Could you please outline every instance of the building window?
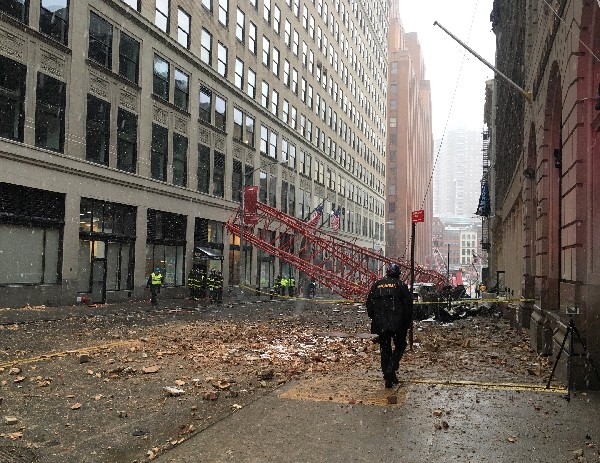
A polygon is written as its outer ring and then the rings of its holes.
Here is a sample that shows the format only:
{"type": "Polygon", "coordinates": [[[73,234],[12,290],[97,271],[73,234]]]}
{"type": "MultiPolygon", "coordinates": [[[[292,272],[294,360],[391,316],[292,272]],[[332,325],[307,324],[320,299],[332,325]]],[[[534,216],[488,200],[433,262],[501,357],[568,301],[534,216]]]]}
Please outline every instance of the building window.
{"type": "Polygon", "coordinates": [[[278,92],[276,90],[273,90],[272,95],[272,106],[271,111],[277,118],[278,112],[279,95],[278,92]]]}
{"type": "Polygon", "coordinates": [[[129,290],[133,289],[133,284],[136,226],[136,207],[86,198],[81,198],[80,207],[79,246],[79,260],[77,284],[77,292],[86,293],[92,292],[95,279],[92,275],[95,259],[104,260],[104,281],[107,291],[129,290]]]}
{"type": "Polygon", "coordinates": [[[265,125],[261,125],[260,134],[260,150],[261,154],[267,154],[268,134],[268,129],[265,125]]]}
{"type": "Polygon", "coordinates": [[[243,112],[238,109],[234,107],[233,114],[233,121],[234,125],[233,134],[233,139],[241,141],[243,140],[243,112]]]}
{"type": "Polygon", "coordinates": [[[218,17],[219,21],[223,26],[227,27],[228,25],[228,0],[219,0],[219,8],[218,17]]]}
{"type": "Polygon", "coordinates": [[[243,43],[244,42],[245,22],[245,15],[243,11],[238,8],[237,10],[236,27],[236,37],[239,41],[243,43]]]}
{"type": "Polygon", "coordinates": [[[208,11],[212,12],[213,8],[212,5],[212,0],[202,0],[202,6],[208,10],[208,11]]]}
{"type": "Polygon", "coordinates": [[[279,50],[275,47],[273,48],[272,65],[272,71],[278,78],[279,74],[279,68],[280,64],[279,63],[280,55],[279,50]]]}
{"type": "Polygon", "coordinates": [[[165,182],[166,182],[167,178],[168,141],[168,129],[153,123],[152,128],[151,157],[151,178],[165,182]]]}
{"type": "Polygon", "coordinates": [[[248,84],[247,93],[253,100],[256,96],[256,74],[253,70],[249,68],[248,71],[248,84]]]}
{"type": "Polygon", "coordinates": [[[284,43],[289,49],[291,45],[291,23],[286,19],[284,27],[284,43]]]}
{"type": "Polygon", "coordinates": [[[216,151],[214,153],[213,185],[213,195],[219,197],[224,197],[225,173],[225,155],[216,151]]]}
{"type": "Polygon", "coordinates": [[[244,79],[244,65],[243,61],[238,58],[236,58],[235,68],[234,83],[237,88],[241,90],[243,89],[244,79]]]}
{"type": "Polygon", "coordinates": [[[137,116],[120,108],[119,107],[117,121],[117,169],[132,173],[136,173],[137,167],[137,116]]]}
{"type": "Polygon", "coordinates": [[[12,0],[8,1],[4,0],[5,1],[0,1],[0,11],[12,17],[18,21],[27,25],[28,21],[29,5],[29,0],[12,0]]]}
{"type": "Polygon", "coordinates": [[[212,91],[205,87],[200,86],[199,103],[199,116],[200,120],[207,122],[208,124],[212,124],[212,91]]]}
{"type": "Polygon", "coordinates": [[[270,24],[271,22],[271,0],[264,0],[264,5],[263,16],[264,20],[270,24]]]}
{"type": "Polygon", "coordinates": [[[209,194],[210,176],[211,172],[210,153],[210,147],[202,145],[198,144],[198,169],[197,173],[198,183],[198,192],[209,194]]]}
{"type": "Polygon", "coordinates": [[[153,85],[153,93],[164,100],[168,101],[169,97],[169,86],[170,74],[169,63],[157,55],[154,55],[153,85]]]}
{"type": "Polygon", "coordinates": [[[0,239],[3,248],[0,254],[0,285],[19,284],[58,284],[61,280],[62,230],[64,226],[65,195],[48,191],[4,183],[0,183],[0,239]]]}
{"type": "Polygon", "coordinates": [[[296,95],[298,95],[298,72],[294,67],[292,70],[292,83],[291,88],[292,92],[296,95]]]}
{"type": "Polygon", "coordinates": [[[22,142],[24,139],[25,104],[27,66],[0,55],[0,137],[22,142]]]}
{"type": "Polygon", "coordinates": [[[268,109],[269,103],[269,84],[265,81],[263,79],[262,84],[261,99],[261,103],[263,107],[268,109]]]}
{"type": "Polygon", "coordinates": [[[150,275],[154,268],[158,267],[162,270],[164,286],[185,286],[185,273],[184,269],[185,253],[185,237],[187,226],[187,217],[184,215],[148,209],[147,216],[147,244],[145,268],[145,274],[150,275]]]}
{"type": "Polygon", "coordinates": [[[283,99],[282,108],[282,114],[281,118],[285,123],[289,123],[289,102],[285,99],[283,99]]]}
{"type": "Polygon", "coordinates": [[[169,0],[156,0],[155,17],[155,25],[161,30],[168,33],[169,27],[169,0]]]}
{"type": "Polygon", "coordinates": [[[251,22],[249,24],[249,28],[248,39],[249,37],[248,47],[249,51],[253,54],[256,55],[257,51],[257,42],[256,44],[257,36],[257,28],[255,24],[251,22]]]}
{"type": "Polygon", "coordinates": [[[139,12],[140,10],[140,4],[141,0],[121,0],[132,8],[139,12]]]}
{"type": "Polygon", "coordinates": [[[235,160],[233,161],[232,180],[231,184],[232,194],[232,201],[239,201],[241,197],[243,178],[243,167],[242,162],[235,160]]]}
{"type": "Polygon", "coordinates": [[[172,166],[173,172],[173,184],[184,187],[187,187],[187,161],[188,139],[184,136],[174,132],[173,137],[173,162],[172,166]]]}
{"type": "Polygon", "coordinates": [[[176,68],[175,73],[174,104],[184,111],[188,111],[189,96],[189,76],[184,73],[176,68]]]}
{"type": "Polygon", "coordinates": [[[298,56],[299,50],[299,35],[297,31],[295,29],[293,32],[293,44],[292,51],[295,56],[298,56]]]}
{"type": "Polygon", "coordinates": [[[226,131],[226,100],[218,95],[215,95],[215,127],[220,130],[224,132],[226,131]]]}
{"type": "Polygon", "coordinates": [[[68,45],[68,30],[69,8],[69,4],[68,0],[40,0],[40,32],[51,37],[55,40],[64,45],[68,45]]]}
{"type": "Polygon", "coordinates": [[[37,83],[36,98],[35,131],[35,144],[38,147],[60,152],[64,151],[65,123],[66,89],[66,84],[42,73],[38,73],[37,83]]]}
{"type": "Polygon", "coordinates": [[[270,63],[270,41],[264,36],[263,35],[262,56],[262,62],[265,66],[269,67],[270,63]]]}
{"type": "Polygon", "coordinates": [[[273,28],[275,32],[276,32],[279,36],[280,32],[281,12],[277,5],[275,5],[274,10],[274,15],[273,28]]]}
{"type": "Polygon", "coordinates": [[[269,141],[269,156],[273,158],[273,159],[277,159],[277,133],[273,131],[270,132],[269,141]]]}
{"type": "Polygon", "coordinates": [[[110,103],[90,95],[87,96],[86,140],[86,158],[88,161],[107,166],[109,165],[109,159],[108,155],[109,151],[110,129],[110,103]]]}
{"type": "Polygon", "coordinates": [[[218,42],[218,58],[217,71],[221,76],[226,77],[227,75],[227,48],[220,42],[218,42]]]}
{"type": "Polygon", "coordinates": [[[112,44],[113,28],[111,24],[91,11],[90,18],[89,39],[88,58],[100,64],[108,69],[112,69],[112,44]]]}
{"type": "Polygon", "coordinates": [[[177,39],[179,44],[188,49],[190,45],[190,29],[191,17],[183,9],[179,8],[178,11],[178,28],[177,32],[178,36],[177,39]]]}
{"type": "Polygon", "coordinates": [[[122,31],[120,34],[119,53],[119,74],[134,83],[138,84],[139,62],[139,55],[140,43],[122,31]]]}
{"type": "Polygon", "coordinates": [[[212,34],[203,28],[201,34],[201,56],[200,54],[201,61],[208,65],[212,65],[212,34]]]}
{"type": "Polygon", "coordinates": [[[290,62],[286,59],[285,58],[284,63],[283,82],[285,86],[289,88],[290,86],[290,62]]]}
{"type": "Polygon", "coordinates": [[[254,118],[250,117],[251,116],[246,115],[246,128],[244,140],[244,144],[245,143],[251,147],[255,146],[254,136],[255,128],[255,122],[254,118]]]}

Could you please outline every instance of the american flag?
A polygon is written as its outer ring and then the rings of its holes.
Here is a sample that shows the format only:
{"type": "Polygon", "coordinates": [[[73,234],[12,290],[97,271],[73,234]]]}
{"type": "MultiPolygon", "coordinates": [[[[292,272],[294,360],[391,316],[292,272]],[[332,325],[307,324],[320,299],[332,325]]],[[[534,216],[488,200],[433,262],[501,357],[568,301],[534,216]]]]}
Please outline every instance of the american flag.
{"type": "Polygon", "coordinates": [[[341,207],[338,207],[336,211],[331,213],[333,214],[332,215],[330,219],[330,225],[332,230],[336,232],[339,231],[340,226],[341,214],[341,207]]]}
{"type": "Polygon", "coordinates": [[[323,211],[324,207],[324,203],[322,203],[318,206],[317,206],[311,214],[307,222],[308,225],[312,226],[316,226],[321,218],[323,211]]]}

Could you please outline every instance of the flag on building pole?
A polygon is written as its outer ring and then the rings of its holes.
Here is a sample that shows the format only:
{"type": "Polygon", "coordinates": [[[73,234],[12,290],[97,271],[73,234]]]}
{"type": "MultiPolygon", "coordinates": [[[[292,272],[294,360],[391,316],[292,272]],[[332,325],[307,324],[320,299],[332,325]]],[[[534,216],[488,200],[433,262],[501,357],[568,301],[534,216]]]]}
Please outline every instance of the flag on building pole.
{"type": "Polygon", "coordinates": [[[307,222],[308,225],[312,226],[316,226],[321,218],[323,211],[324,207],[324,203],[322,203],[318,206],[317,206],[311,214],[307,222]]]}
{"type": "Polygon", "coordinates": [[[330,223],[331,229],[335,232],[339,231],[340,226],[341,214],[341,207],[340,205],[335,212],[332,212],[332,215],[330,219],[330,223]]]}

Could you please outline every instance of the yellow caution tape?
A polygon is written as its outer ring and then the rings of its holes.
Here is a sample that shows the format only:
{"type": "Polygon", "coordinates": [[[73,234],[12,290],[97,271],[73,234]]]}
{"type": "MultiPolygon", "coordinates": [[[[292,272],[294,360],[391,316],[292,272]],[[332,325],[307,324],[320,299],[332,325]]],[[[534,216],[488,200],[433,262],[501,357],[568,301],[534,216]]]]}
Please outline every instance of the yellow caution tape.
{"type": "Polygon", "coordinates": [[[421,380],[416,379],[412,380],[401,381],[405,383],[434,385],[454,387],[467,387],[494,390],[503,390],[526,391],[543,392],[564,394],[568,392],[566,388],[559,386],[551,386],[547,388],[541,385],[531,384],[501,383],[496,383],[461,380],[431,380],[423,379],[421,380]]]}

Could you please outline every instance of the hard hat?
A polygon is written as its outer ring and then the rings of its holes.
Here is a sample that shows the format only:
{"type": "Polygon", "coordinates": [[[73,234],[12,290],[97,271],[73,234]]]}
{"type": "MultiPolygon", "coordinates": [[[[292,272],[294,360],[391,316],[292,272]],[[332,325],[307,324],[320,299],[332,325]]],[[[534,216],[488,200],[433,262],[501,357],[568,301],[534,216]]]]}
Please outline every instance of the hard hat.
{"type": "Polygon", "coordinates": [[[389,265],[386,271],[386,275],[388,276],[395,277],[399,277],[400,275],[400,267],[396,264],[394,263],[389,265]]]}
{"type": "Polygon", "coordinates": [[[158,267],[156,268],[155,268],[154,272],[156,273],[160,273],[160,268],[158,267]]]}

